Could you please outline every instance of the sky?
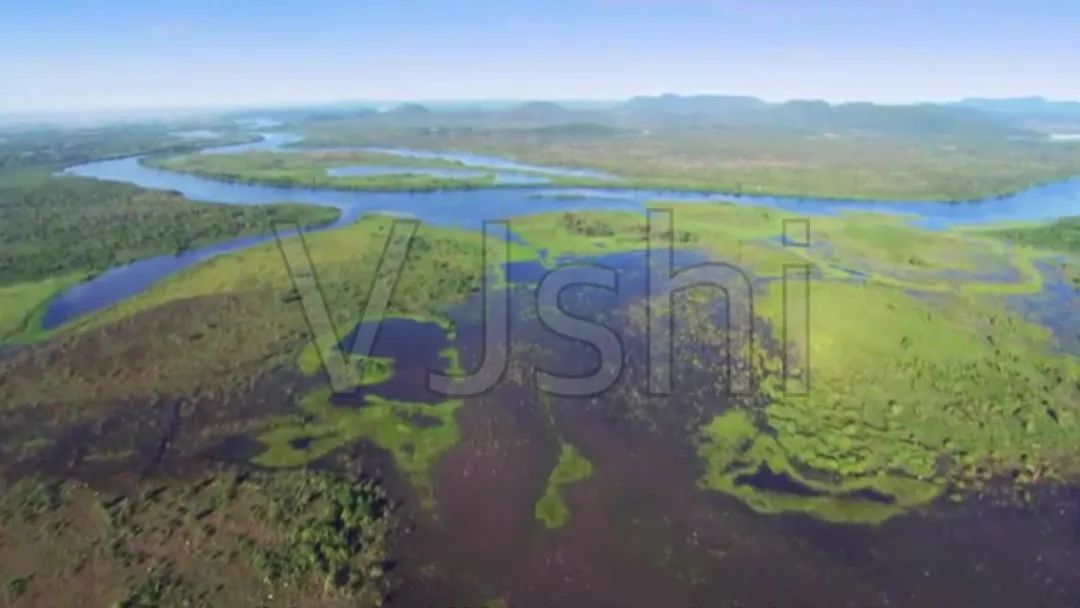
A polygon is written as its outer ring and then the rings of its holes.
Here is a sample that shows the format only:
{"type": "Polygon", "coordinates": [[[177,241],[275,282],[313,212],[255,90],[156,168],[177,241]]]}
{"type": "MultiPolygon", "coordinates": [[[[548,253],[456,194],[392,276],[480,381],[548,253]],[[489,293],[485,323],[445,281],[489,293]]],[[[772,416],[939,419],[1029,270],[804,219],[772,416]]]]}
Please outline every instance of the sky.
{"type": "Polygon", "coordinates": [[[613,99],[663,92],[749,94],[772,100],[803,98],[897,102],[948,100],[964,97],[1041,95],[1056,99],[1080,99],[1080,3],[1073,0],[528,0],[184,0],[180,1],[12,0],[0,3],[0,111],[36,111],[203,107],[344,100],[613,99]]]}

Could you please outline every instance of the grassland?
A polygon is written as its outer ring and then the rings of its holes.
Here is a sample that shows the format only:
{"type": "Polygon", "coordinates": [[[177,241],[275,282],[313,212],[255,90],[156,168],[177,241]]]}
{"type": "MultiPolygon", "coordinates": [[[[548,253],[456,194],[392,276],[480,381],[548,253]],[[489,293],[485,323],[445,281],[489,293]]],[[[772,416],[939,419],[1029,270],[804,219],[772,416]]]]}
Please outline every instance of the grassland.
{"type": "Polygon", "coordinates": [[[0,287],[0,342],[27,342],[41,336],[40,320],[48,305],[55,295],[85,279],[86,275],[79,273],[72,274],[21,283],[0,287]]]}
{"type": "Polygon", "coordinates": [[[571,126],[535,128],[502,128],[479,126],[428,128],[392,126],[362,120],[315,123],[306,128],[303,146],[388,145],[434,150],[465,150],[541,165],[590,168],[622,177],[620,184],[629,187],[853,199],[958,201],[989,197],[1020,191],[1034,184],[1058,180],[1080,174],[1080,146],[994,136],[934,137],[849,131],[844,133],[746,126],[716,126],[628,128],[575,128],[571,126]]]}

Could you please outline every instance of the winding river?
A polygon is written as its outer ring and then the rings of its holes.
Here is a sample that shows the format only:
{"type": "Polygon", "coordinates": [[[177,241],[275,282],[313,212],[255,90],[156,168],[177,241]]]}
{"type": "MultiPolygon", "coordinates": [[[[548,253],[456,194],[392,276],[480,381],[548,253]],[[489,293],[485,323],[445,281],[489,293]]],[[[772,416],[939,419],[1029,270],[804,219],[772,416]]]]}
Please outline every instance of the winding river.
{"type": "MultiPolygon", "coordinates": [[[[933,229],[993,222],[1049,220],[1080,213],[1080,178],[1038,186],[1013,195],[957,204],[904,201],[851,201],[816,198],[713,194],[617,188],[503,187],[479,190],[451,190],[420,193],[388,193],[231,183],[145,166],[137,156],[82,164],[68,168],[66,174],[131,183],[141,187],[177,191],[191,200],[242,205],[294,202],[333,206],[343,211],[335,226],[350,223],[366,213],[389,213],[412,217],[434,224],[465,228],[478,228],[483,220],[508,218],[517,215],[557,211],[614,210],[642,210],[648,201],[659,199],[690,202],[725,201],[766,206],[813,215],[831,215],[848,210],[910,215],[921,226],[933,229]]],[[[112,269],[62,293],[50,305],[43,318],[43,328],[51,329],[137,294],[163,278],[216,255],[250,247],[273,237],[261,236],[240,238],[172,255],[157,256],[112,269]]],[[[554,175],[600,175],[580,169],[535,166],[465,153],[438,153],[393,149],[382,149],[401,156],[457,160],[470,167],[482,167],[554,175]]],[[[278,150],[301,139],[290,133],[267,133],[257,142],[204,149],[202,153],[212,154],[278,150]]]]}

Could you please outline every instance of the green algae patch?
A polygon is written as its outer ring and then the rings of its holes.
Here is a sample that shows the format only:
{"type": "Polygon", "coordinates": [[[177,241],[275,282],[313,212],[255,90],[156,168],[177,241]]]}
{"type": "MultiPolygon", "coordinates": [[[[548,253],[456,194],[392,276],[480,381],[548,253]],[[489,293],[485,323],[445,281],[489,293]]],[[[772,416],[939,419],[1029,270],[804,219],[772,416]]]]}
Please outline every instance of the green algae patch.
{"type": "Polygon", "coordinates": [[[573,446],[567,443],[562,443],[557,463],[550,476],[545,492],[535,505],[535,516],[547,529],[555,529],[563,527],[569,519],[570,513],[563,496],[563,488],[568,485],[585,479],[592,475],[593,470],[591,462],[587,459],[573,446]]]}
{"type": "MultiPolygon", "coordinates": [[[[392,358],[351,354],[347,358],[348,363],[357,366],[360,371],[359,380],[359,386],[372,386],[384,383],[393,377],[395,362],[392,358]]],[[[325,368],[314,340],[302,348],[297,360],[297,367],[302,374],[307,377],[313,377],[325,368]]]]}
{"type": "Polygon", "coordinates": [[[254,459],[255,464],[268,467],[294,467],[306,465],[349,443],[366,440],[391,454],[398,469],[416,487],[430,490],[430,471],[439,458],[461,439],[455,416],[463,402],[455,400],[434,404],[394,401],[368,394],[364,405],[357,407],[338,407],[331,403],[332,391],[327,387],[323,387],[306,396],[301,403],[304,422],[284,423],[257,437],[268,449],[254,459]]]}
{"type": "Polygon", "coordinates": [[[878,524],[909,509],[932,501],[942,490],[939,484],[881,473],[872,476],[827,480],[807,475],[790,459],[775,439],[759,430],[748,412],[736,409],[716,417],[701,428],[699,438],[698,451],[705,464],[705,472],[700,482],[703,488],[722,492],[735,496],[757,512],[768,514],[800,513],[833,523],[878,524]]]}
{"type": "Polygon", "coordinates": [[[361,386],[371,386],[383,383],[391,379],[394,374],[394,359],[387,357],[367,356],[362,358],[359,364],[361,367],[361,386]]]}

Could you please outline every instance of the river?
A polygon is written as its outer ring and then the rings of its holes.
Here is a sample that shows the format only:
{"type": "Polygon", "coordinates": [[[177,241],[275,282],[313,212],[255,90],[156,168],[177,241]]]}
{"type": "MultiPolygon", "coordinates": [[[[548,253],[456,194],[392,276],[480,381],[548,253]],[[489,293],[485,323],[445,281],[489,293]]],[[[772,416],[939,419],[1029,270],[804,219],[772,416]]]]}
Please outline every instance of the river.
{"type": "MultiPolygon", "coordinates": [[[[979,223],[1049,220],[1080,213],[1080,178],[1037,186],[1016,194],[963,203],[935,203],[908,201],[856,201],[800,197],[716,194],[616,188],[566,188],[541,186],[439,191],[419,193],[350,191],[319,188],[291,187],[226,182],[145,166],[139,156],[81,164],[64,170],[67,174],[130,183],[146,188],[176,191],[195,201],[248,205],[294,202],[332,206],[343,212],[335,227],[350,222],[367,213],[388,213],[411,217],[433,224],[474,229],[486,220],[553,211],[642,210],[647,202],[659,199],[688,202],[726,201],[771,207],[811,215],[831,215],[849,210],[910,215],[917,224],[934,230],[979,223]]],[[[241,250],[272,238],[268,236],[239,238],[173,255],[157,256],[112,269],[62,293],[50,305],[43,318],[43,327],[49,330],[133,296],[167,276],[219,254],[241,250]]],[[[406,157],[457,160],[468,166],[523,171],[549,175],[603,175],[580,169],[536,166],[466,153],[436,153],[418,150],[356,148],[360,150],[391,152],[406,157]]],[[[289,150],[285,146],[298,142],[302,137],[288,133],[264,133],[258,142],[204,149],[202,153],[211,154],[289,150]]]]}

